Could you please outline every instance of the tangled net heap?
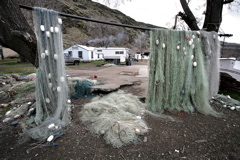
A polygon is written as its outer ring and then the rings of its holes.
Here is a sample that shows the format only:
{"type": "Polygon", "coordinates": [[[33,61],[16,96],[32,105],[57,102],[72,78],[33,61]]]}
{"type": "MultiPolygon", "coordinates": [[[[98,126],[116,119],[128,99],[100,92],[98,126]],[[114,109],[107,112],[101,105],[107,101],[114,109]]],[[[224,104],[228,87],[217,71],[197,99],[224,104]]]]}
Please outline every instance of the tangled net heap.
{"type": "Polygon", "coordinates": [[[92,92],[91,87],[95,85],[103,85],[104,83],[97,82],[97,80],[85,79],[87,78],[74,77],[70,78],[69,76],[68,81],[69,86],[70,90],[70,93],[72,98],[77,99],[81,97],[82,98],[90,98],[94,97],[94,94],[92,92]]]}
{"type": "Polygon", "coordinates": [[[65,73],[65,61],[63,55],[63,48],[61,27],[62,21],[59,17],[57,12],[41,8],[34,8],[33,16],[34,20],[35,33],[37,38],[38,54],[39,66],[37,70],[36,85],[36,115],[34,120],[37,126],[26,131],[24,138],[32,138],[40,141],[44,141],[50,136],[54,136],[56,135],[51,135],[51,131],[49,125],[55,126],[55,130],[61,130],[70,122],[69,103],[70,102],[68,94],[69,90],[65,73]]]}
{"type": "Polygon", "coordinates": [[[139,142],[139,135],[143,135],[144,133],[148,132],[148,127],[146,123],[141,117],[146,113],[145,106],[143,103],[141,103],[137,97],[131,94],[126,94],[122,91],[118,91],[110,94],[103,97],[97,97],[93,98],[91,102],[85,105],[80,113],[81,119],[89,128],[93,133],[98,134],[103,134],[106,142],[116,148],[122,147],[122,146],[127,144],[139,142]]]}
{"type": "Polygon", "coordinates": [[[235,110],[240,111],[240,103],[239,101],[234,99],[229,96],[221,95],[222,94],[218,94],[213,97],[212,98],[211,103],[214,104],[218,106],[220,106],[226,109],[235,110]]]}
{"type": "Polygon", "coordinates": [[[183,31],[156,29],[151,30],[151,55],[149,63],[149,77],[148,88],[147,103],[150,110],[154,111],[163,112],[163,110],[175,110],[188,112],[192,112],[196,110],[201,113],[216,116],[220,115],[212,109],[209,102],[212,96],[217,94],[219,85],[219,61],[220,47],[217,33],[200,31],[195,32],[191,31],[183,31]]]}

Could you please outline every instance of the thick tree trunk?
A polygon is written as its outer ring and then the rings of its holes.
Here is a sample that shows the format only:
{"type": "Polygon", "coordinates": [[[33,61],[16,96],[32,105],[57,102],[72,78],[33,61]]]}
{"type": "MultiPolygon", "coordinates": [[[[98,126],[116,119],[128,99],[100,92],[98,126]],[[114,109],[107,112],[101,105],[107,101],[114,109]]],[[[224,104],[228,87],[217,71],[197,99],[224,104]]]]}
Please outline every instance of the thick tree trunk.
{"type": "Polygon", "coordinates": [[[37,67],[38,66],[37,55],[37,44],[36,37],[33,30],[32,29],[29,25],[22,13],[16,0],[1,0],[0,3],[0,45],[7,47],[15,51],[35,66],[37,67]]]}
{"type": "Polygon", "coordinates": [[[214,31],[218,32],[220,26],[222,21],[222,12],[224,1],[222,0],[207,0],[207,5],[205,19],[204,23],[203,28],[204,29],[207,31],[214,31]]]}
{"type": "Polygon", "coordinates": [[[3,50],[0,48],[0,55],[2,60],[4,60],[3,50]]]}
{"type": "Polygon", "coordinates": [[[195,17],[191,11],[186,1],[187,0],[180,0],[180,2],[184,11],[184,13],[179,12],[178,15],[179,16],[185,21],[191,30],[200,30],[197,24],[196,18],[195,17]]]}

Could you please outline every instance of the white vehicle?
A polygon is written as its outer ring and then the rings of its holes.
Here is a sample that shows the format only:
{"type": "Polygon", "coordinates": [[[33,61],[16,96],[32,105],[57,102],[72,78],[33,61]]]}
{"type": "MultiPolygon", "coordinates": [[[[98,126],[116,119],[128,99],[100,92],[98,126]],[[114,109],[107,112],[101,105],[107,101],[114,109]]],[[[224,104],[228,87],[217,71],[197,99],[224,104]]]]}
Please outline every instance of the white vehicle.
{"type": "Polygon", "coordinates": [[[226,73],[232,77],[233,78],[240,82],[240,61],[237,61],[236,58],[220,58],[220,72],[225,73],[226,73]]]}
{"type": "Polygon", "coordinates": [[[103,55],[104,60],[113,62],[115,64],[125,63],[127,58],[129,57],[130,53],[130,49],[126,48],[110,47],[102,47],[100,48],[95,48],[94,52],[98,55],[103,55]]]}

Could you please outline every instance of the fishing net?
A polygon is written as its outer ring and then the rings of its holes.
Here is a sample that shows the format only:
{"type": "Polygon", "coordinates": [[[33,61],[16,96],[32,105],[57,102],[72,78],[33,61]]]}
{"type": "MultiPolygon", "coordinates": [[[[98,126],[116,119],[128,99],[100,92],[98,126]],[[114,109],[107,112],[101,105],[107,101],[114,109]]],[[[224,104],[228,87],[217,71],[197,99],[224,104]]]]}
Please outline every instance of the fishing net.
{"type": "Polygon", "coordinates": [[[112,145],[113,147],[118,148],[123,146],[127,144],[134,143],[134,144],[139,142],[139,135],[142,135],[148,132],[148,127],[146,123],[142,118],[147,112],[145,108],[145,104],[141,103],[137,97],[131,94],[127,94],[122,91],[118,91],[107,95],[102,97],[97,97],[93,98],[91,102],[87,104],[86,103],[80,113],[80,118],[88,127],[93,133],[98,134],[102,134],[107,143],[112,145]]]}
{"type": "Polygon", "coordinates": [[[234,99],[229,96],[218,94],[214,96],[213,95],[211,102],[211,103],[221,107],[225,109],[235,110],[240,111],[240,103],[239,101],[234,99]]]}
{"type": "Polygon", "coordinates": [[[219,80],[218,58],[220,49],[217,33],[200,31],[195,32],[191,31],[183,31],[156,29],[151,30],[151,55],[149,63],[149,69],[150,67],[148,84],[147,103],[150,110],[162,112],[164,110],[175,110],[188,112],[192,112],[196,110],[201,113],[219,116],[219,114],[212,109],[209,103],[210,98],[218,92],[219,80]]]}
{"type": "Polygon", "coordinates": [[[74,77],[70,78],[69,76],[68,80],[70,92],[71,97],[75,99],[77,99],[81,97],[82,98],[91,98],[95,96],[92,92],[91,87],[95,85],[102,85],[105,83],[97,82],[97,80],[85,79],[87,78],[74,77]]]}
{"type": "Polygon", "coordinates": [[[50,131],[48,126],[51,124],[54,124],[55,129],[60,131],[63,128],[70,122],[69,105],[67,102],[70,102],[68,94],[68,86],[66,77],[65,72],[65,63],[63,55],[62,35],[61,28],[62,21],[59,17],[57,12],[41,8],[34,8],[33,16],[34,20],[34,24],[35,32],[37,39],[38,54],[39,66],[37,70],[36,83],[36,115],[34,119],[37,126],[28,130],[23,137],[26,138],[32,138],[38,140],[44,140],[52,134],[52,131],[50,131]]]}

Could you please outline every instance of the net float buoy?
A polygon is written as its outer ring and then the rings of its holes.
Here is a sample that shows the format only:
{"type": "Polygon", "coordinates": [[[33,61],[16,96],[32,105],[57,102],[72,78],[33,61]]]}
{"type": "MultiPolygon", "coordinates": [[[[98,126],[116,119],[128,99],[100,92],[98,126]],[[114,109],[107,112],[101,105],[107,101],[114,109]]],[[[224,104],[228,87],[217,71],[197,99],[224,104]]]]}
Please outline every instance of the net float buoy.
{"type": "Polygon", "coordinates": [[[162,45],[162,48],[165,48],[166,46],[164,42],[162,45]]]}
{"type": "Polygon", "coordinates": [[[49,125],[48,128],[49,129],[53,128],[54,126],[55,128],[55,124],[53,123],[49,125]]]}
{"type": "Polygon", "coordinates": [[[58,59],[58,55],[56,54],[54,54],[54,59],[57,60],[58,59]]]}
{"type": "Polygon", "coordinates": [[[50,32],[48,31],[46,31],[46,36],[49,37],[50,37],[50,32]]]}
{"type": "Polygon", "coordinates": [[[55,27],[54,31],[55,29],[55,33],[58,33],[59,32],[59,28],[57,27],[55,27]]]}
{"type": "Polygon", "coordinates": [[[48,57],[49,53],[48,50],[45,50],[45,53],[48,57]]]}
{"type": "Polygon", "coordinates": [[[52,135],[50,135],[47,140],[49,142],[51,142],[53,140],[54,136],[52,135]]]}
{"type": "Polygon", "coordinates": [[[62,24],[62,19],[60,18],[58,18],[58,23],[61,24],[62,24]]]}
{"type": "Polygon", "coordinates": [[[54,28],[52,27],[50,27],[50,32],[54,32],[54,28]]]}
{"type": "Polygon", "coordinates": [[[41,31],[45,31],[45,29],[44,25],[40,25],[40,29],[41,31]]]}

